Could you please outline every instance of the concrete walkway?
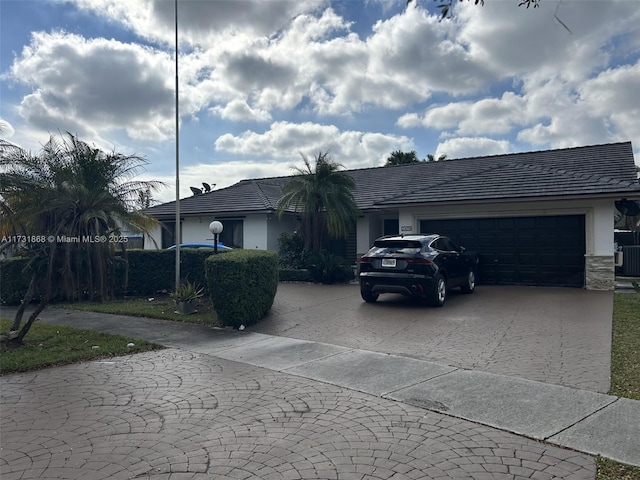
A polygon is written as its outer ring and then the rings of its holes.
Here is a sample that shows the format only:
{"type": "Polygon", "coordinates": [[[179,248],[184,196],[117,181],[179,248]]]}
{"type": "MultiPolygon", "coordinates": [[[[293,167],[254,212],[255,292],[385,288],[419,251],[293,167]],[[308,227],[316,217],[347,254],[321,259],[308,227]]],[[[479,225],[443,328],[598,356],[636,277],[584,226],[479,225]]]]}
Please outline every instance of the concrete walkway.
{"type": "MultiPolygon", "coordinates": [[[[385,427],[368,425],[379,439],[377,428],[387,429],[393,424],[409,426],[397,439],[409,439],[416,433],[415,444],[409,449],[416,455],[415,449],[430,442],[423,425],[405,423],[404,416],[450,422],[455,424],[472,439],[478,430],[483,432],[474,441],[474,458],[495,429],[511,434],[506,443],[514,442],[524,448],[518,435],[541,441],[535,455],[528,455],[531,471],[514,474],[515,470],[464,470],[440,469],[432,474],[399,472],[396,464],[387,475],[346,471],[337,476],[334,458],[323,475],[300,474],[300,469],[288,476],[281,472],[270,476],[221,476],[216,478],[458,478],[463,471],[470,478],[593,478],[593,466],[588,461],[576,460],[569,450],[550,450],[550,444],[593,455],[601,455],[627,464],[640,465],[640,402],[598,393],[483,372],[472,371],[427,361],[303,340],[158,320],[92,313],[48,310],[42,316],[42,322],[69,325],[150,340],[175,349],[164,353],[156,352],[133,356],[130,360],[114,359],[115,365],[126,365],[127,376],[109,379],[132,387],[126,395],[130,402],[136,388],[129,376],[139,378],[134,367],[142,365],[142,372],[165,368],[168,376],[184,375],[200,386],[197,395],[200,408],[206,408],[205,387],[212,386],[210,379],[197,379],[199,369],[216,365],[224,371],[242,371],[242,376],[278,378],[277,382],[294,382],[293,392],[305,389],[322,393],[321,410],[326,412],[327,391],[333,400],[348,388],[350,400],[334,405],[336,409],[351,408],[347,401],[355,401],[362,408],[368,404],[366,416],[379,415],[379,410],[389,409],[380,421],[385,427]],[[568,469],[550,474],[543,451],[570,462],[568,469]],[[179,352],[192,352],[198,366],[186,365],[179,352]],[[178,373],[170,365],[176,362],[191,371],[178,373]],[[388,412],[401,409],[390,416],[397,420],[388,423],[388,412]],[[264,370],[277,373],[277,377],[270,377],[264,370]],[[535,477],[534,472],[547,472],[535,477]]],[[[4,476],[11,461],[5,460],[5,449],[15,452],[12,433],[25,427],[16,425],[10,410],[19,409],[25,398],[37,394],[40,380],[49,374],[44,372],[2,377],[2,478],[37,478],[28,476],[4,476]]],[[[48,372],[63,371],[73,377],[84,371],[95,379],[95,369],[109,371],[104,362],[90,362],[91,367],[62,367],[48,372]]],[[[343,418],[335,411],[336,418],[323,418],[322,425],[328,427],[330,421],[351,422],[352,416],[343,418]]],[[[265,428],[250,415],[244,428],[248,430],[265,428]]],[[[373,446],[373,439],[353,438],[364,451],[373,446]]],[[[152,375],[139,386],[144,389],[157,384],[152,375]]],[[[284,389],[273,395],[290,403],[289,393],[284,389]]],[[[84,390],[76,401],[82,403],[82,396],[101,395],[93,390],[84,390]]],[[[438,452],[452,449],[446,446],[454,434],[436,448],[438,452]]],[[[53,384],[62,389],[68,383],[59,377],[53,384]]],[[[229,412],[218,411],[228,419],[236,413],[232,405],[229,412]]],[[[262,401],[256,400],[252,408],[262,411],[262,401]]],[[[328,462],[319,449],[318,463],[328,462]]],[[[3,308],[2,316],[11,316],[10,309],[3,308]]],[[[307,399],[303,411],[313,411],[307,399]]],[[[494,451],[503,448],[492,439],[494,451]]],[[[470,462],[485,465],[489,460],[485,459],[470,462]]],[[[181,398],[166,398],[178,405],[181,398]]],[[[469,449],[466,439],[458,447],[469,449]]],[[[196,476],[167,477],[162,478],[200,478],[196,476]]],[[[506,459],[492,459],[502,466],[506,459]]],[[[303,414],[295,404],[292,411],[303,414]]],[[[239,434],[234,423],[234,439],[239,434]]],[[[337,448],[334,437],[330,448],[337,448]]],[[[513,458],[513,446],[507,457],[513,458]]],[[[486,449],[486,457],[494,455],[486,449]]],[[[29,426],[36,420],[28,418],[29,426]]]]}

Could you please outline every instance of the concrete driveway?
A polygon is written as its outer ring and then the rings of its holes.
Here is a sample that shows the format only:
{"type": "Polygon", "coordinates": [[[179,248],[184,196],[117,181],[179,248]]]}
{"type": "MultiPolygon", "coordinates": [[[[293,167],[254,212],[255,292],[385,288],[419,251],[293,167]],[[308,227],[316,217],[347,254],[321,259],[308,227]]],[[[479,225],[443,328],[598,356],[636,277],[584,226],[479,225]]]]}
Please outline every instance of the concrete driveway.
{"type": "Polygon", "coordinates": [[[251,327],[251,331],[422,359],[459,367],[600,392],[607,392],[610,385],[610,356],[613,292],[588,291],[579,289],[503,286],[479,286],[471,296],[452,291],[443,308],[433,308],[399,295],[382,295],[376,304],[366,304],[361,300],[358,285],[316,285],[280,283],[271,316],[251,327]]]}

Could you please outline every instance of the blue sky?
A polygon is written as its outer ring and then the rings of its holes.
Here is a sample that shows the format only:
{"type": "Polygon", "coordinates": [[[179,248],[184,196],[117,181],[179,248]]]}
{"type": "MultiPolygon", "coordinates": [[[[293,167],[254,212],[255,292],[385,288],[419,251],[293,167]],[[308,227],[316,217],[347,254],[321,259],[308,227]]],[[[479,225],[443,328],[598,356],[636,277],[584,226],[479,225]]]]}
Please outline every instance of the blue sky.
{"type": "MultiPolygon", "coordinates": [[[[340,1],[316,0],[179,0],[180,172],[182,197],[190,195],[189,186],[207,182],[221,188],[245,178],[289,175],[302,157],[326,150],[347,169],[380,166],[393,150],[416,151],[420,159],[432,154],[458,158],[631,140],[640,166],[640,9],[636,0],[541,0],[538,9],[517,8],[518,0],[486,0],[483,7],[467,2],[455,3],[453,19],[440,22],[434,0],[418,0],[405,9],[405,1],[385,0],[340,1]],[[570,27],[568,32],[554,16],[570,27]]],[[[143,156],[150,163],[142,177],[164,181],[168,186],[153,194],[158,201],[172,200],[175,191],[174,64],[174,1],[165,0],[0,0],[0,119],[5,124],[3,137],[34,151],[53,133],[69,131],[104,149],[143,156]]]]}

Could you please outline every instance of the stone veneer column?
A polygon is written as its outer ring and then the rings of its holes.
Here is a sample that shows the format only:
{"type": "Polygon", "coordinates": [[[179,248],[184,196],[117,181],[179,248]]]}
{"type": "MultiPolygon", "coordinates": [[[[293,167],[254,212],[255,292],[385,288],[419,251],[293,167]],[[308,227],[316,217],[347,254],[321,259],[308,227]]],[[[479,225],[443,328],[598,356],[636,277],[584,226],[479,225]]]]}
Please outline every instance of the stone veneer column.
{"type": "Polygon", "coordinates": [[[585,257],[585,265],[586,283],[585,288],[589,290],[614,290],[615,284],[615,278],[614,255],[591,255],[587,254],[585,257]]]}

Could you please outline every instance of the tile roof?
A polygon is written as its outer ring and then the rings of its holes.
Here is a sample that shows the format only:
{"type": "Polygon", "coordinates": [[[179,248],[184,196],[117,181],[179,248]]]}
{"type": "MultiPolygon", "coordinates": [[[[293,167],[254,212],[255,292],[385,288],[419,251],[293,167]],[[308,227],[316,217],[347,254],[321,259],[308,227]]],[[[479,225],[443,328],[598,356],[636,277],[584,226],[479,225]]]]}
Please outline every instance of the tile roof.
{"type": "MultiPolygon", "coordinates": [[[[640,185],[637,179],[631,142],[624,142],[571,148],[459,159],[384,167],[379,167],[346,171],[357,181],[354,196],[361,210],[381,209],[399,206],[456,202],[463,203],[483,201],[506,201],[566,197],[623,196],[640,197],[640,185]]],[[[282,188],[290,177],[268,178],[243,180],[232,186],[181,200],[181,215],[212,213],[217,215],[268,212],[274,210],[282,188]]],[[[148,213],[158,217],[175,215],[175,201],[148,208],[148,213]]]]}
{"type": "MultiPolygon", "coordinates": [[[[229,215],[275,211],[277,201],[280,196],[282,185],[287,182],[288,177],[278,177],[280,178],[243,180],[231,186],[206,193],[180,199],[180,207],[181,215],[196,215],[206,213],[214,213],[218,215],[229,215]]],[[[148,208],[146,212],[153,216],[164,217],[175,215],[175,200],[148,208]]]]}

